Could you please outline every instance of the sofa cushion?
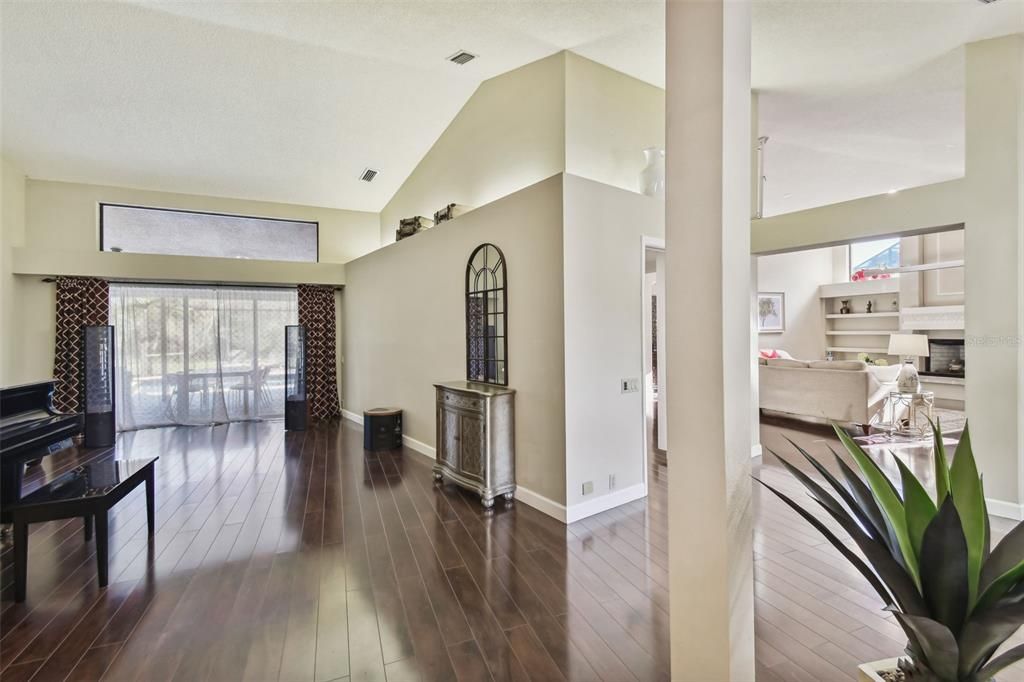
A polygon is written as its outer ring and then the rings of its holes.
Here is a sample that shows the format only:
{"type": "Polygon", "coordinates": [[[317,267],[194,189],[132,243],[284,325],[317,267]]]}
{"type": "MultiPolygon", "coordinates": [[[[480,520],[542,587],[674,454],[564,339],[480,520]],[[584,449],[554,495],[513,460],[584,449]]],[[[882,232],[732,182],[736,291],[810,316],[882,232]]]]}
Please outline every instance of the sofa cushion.
{"type": "Polygon", "coordinates": [[[799,360],[784,358],[775,358],[773,359],[767,359],[765,364],[771,367],[792,368],[807,368],[809,363],[799,360]]]}
{"type": "Polygon", "coordinates": [[[863,371],[867,369],[868,365],[861,361],[814,361],[807,364],[810,368],[815,369],[845,370],[850,371],[863,371]]]}

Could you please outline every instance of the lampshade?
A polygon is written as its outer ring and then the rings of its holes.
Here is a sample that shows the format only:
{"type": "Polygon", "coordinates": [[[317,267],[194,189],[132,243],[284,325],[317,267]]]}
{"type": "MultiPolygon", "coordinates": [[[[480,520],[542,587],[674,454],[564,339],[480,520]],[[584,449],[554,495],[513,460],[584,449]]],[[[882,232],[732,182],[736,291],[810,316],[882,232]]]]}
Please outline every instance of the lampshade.
{"type": "Polygon", "coordinates": [[[921,334],[892,334],[889,341],[888,354],[900,356],[911,356],[924,357],[929,355],[929,351],[928,336],[921,334]]]}

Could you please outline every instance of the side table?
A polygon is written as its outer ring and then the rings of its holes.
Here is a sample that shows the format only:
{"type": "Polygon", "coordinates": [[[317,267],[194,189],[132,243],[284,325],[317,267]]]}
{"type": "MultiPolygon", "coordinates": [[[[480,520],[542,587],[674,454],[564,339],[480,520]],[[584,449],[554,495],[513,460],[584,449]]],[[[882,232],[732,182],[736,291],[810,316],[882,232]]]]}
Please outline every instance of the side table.
{"type": "Polygon", "coordinates": [[[139,485],[145,482],[149,538],[154,535],[154,494],[154,465],[158,457],[145,459],[125,460],[112,460],[84,465],[58,477],[5,509],[11,514],[14,530],[15,602],[23,602],[26,596],[28,559],[28,524],[38,522],[79,517],[83,518],[86,542],[92,537],[93,519],[95,523],[97,568],[99,587],[105,587],[108,581],[108,538],[107,515],[109,509],[139,485]]]}

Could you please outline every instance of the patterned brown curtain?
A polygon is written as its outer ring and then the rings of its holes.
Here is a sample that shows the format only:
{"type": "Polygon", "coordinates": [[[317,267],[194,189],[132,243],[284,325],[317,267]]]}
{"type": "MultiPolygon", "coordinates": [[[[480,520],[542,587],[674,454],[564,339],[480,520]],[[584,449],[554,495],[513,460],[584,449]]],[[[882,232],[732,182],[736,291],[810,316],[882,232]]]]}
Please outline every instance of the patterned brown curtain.
{"type": "Polygon", "coordinates": [[[340,416],[340,407],[338,397],[336,369],[336,329],[334,289],[330,286],[298,285],[298,322],[306,328],[306,371],[309,411],[313,421],[329,420],[340,416]]]}
{"type": "Polygon", "coordinates": [[[109,318],[109,283],[101,279],[78,277],[58,277],[56,281],[56,333],[54,377],[57,381],[54,392],[54,406],[58,411],[71,413],[81,411],[80,402],[82,387],[82,327],[93,325],[107,325],[109,318]]]}

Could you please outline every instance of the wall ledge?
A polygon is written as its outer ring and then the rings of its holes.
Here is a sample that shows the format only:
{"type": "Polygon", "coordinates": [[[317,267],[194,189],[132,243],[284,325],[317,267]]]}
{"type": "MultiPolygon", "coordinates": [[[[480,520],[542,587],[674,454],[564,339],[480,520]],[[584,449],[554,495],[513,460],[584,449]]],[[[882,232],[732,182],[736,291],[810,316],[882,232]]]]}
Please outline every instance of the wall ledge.
{"type": "Polygon", "coordinates": [[[315,263],[261,260],[104,252],[87,252],[46,248],[16,247],[11,249],[11,274],[38,276],[88,276],[137,281],[227,283],[239,284],[290,285],[301,283],[341,286],[345,283],[345,264],[324,262],[315,263]]]}

